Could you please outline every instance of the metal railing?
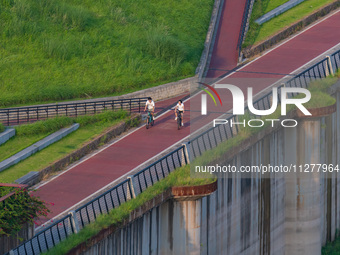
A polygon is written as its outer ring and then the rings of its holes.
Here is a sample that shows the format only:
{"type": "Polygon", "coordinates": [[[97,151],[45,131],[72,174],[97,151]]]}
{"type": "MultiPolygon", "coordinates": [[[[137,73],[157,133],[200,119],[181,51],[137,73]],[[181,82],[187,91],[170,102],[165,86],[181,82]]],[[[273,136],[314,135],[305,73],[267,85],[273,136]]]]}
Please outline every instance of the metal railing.
{"type": "Polygon", "coordinates": [[[307,88],[308,84],[312,82],[313,81],[324,78],[330,75],[333,71],[331,70],[331,66],[329,63],[329,59],[325,58],[299,74],[286,82],[286,87],[294,87],[307,88]]]}
{"type": "Polygon", "coordinates": [[[243,15],[240,32],[239,35],[237,47],[239,54],[240,54],[242,46],[245,36],[247,32],[249,22],[251,14],[252,7],[254,3],[254,0],[246,0],[246,4],[243,15]]]}
{"type": "Polygon", "coordinates": [[[86,204],[75,210],[76,220],[80,223],[78,231],[85,226],[90,223],[95,221],[99,215],[106,213],[115,208],[119,206],[132,198],[133,196],[131,188],[131,182],[127,179],[104,193],[86,204]]]}
{"type": "Polygon", "coordinates": [[[335,53],[331,55],[330,60],[335,70],[339,70],[340,68],[340,51],[339,51],[335,52],[335,53]]]}
{"type": "MultiPolygon", "coordinates": [[[[192,139],[185,145],[181,146],[132,176],[93,200],[79,208],[73,213],[66,216],[40,232],[31,239],[25,242],[9,253],[12,254],[26,254],[39,254],[53,247],[61,241],[67,238],[70,234],[75,233],[88,224],[96,220],[99,215],[106,213],[141,193],[146,189],[165,177],[177,168],[187,164],[192,160],[200,156],[206,151],[214,148],[219,144],[237,135],[239,131],[236,125],[232,128],[225,125],[218,125],[218,126],[210,128],[192,139]]],[[[340,51],[337,52],[317,63],[288,81],[285,86],[307,87],[310,82],[319,79],[323,78],[329,74],[334,72],[338,69],[340,62],[340,51]],[[298,82],[303,80],[305,82],[298,82]]],[[[254,105],[261,109],[269,109],[272,96],[272,91],[254,101],[254,105]]],[[[233,115],[226,120],[237,121],[237,116],[233,115]]],[[[283,86],[278,86],[278,94],[283,86]]]]}
{"type": "Polygon", "coordinates": [[[15,249],[9,252],[9,254],[40,254],[50,249],[62,241],[75,232],[74,228],[71,221],[71,215],[68,215],[63,218],[57,221],[47,228],[42,231],[38,233],[32,238],[19,246],[15,249]]]}
{"type": "Polygon", "coordinates": [[[177,168],[187,164],[188,162],[187,154],[185,154],[185,146],[183,145],[150,165],[107,191],[69,214],[38,233],[31,239],[25,242],[9,253],[12,254],[39,254],[49,250],[72,234],[77,233],[88,224],[95,221],[99,215],[106,214],[113,209],[118,207],[122,204],[133,198],[155,183],[164,178],[177,168]]]}
{"type": "Polygon", "coordinates": [[[139,172],[133,175],[131,179],[134,189],[137,195],[141,193],[146,189],[165,177],[177,168],[188,164],[188,160],[184,144],[182,146],[173,151],[150,165],[139,172]]]}
{"type": "Polygon", "coordinates": [[[187,164],[187,158],[184,151],[184,146],[182,146],[168,154],[142,170],[131,176],[126,180],[117,185],[98,197],[89,202],[76,210],[75,209],[76,216],[81,228],[90,223],[96,220],[99,215],[107,213],[111,210],[119,206],[123,203],[133,198],[155,183],[164,178],[171,172],[177,168],[187,164]]]}
{"type": "Polygon", "coordinates": [[[80,115],[90,114],[94,114],[102,112],[106,110],[125,110],[131,112],[141,112],[148,97],[144,97],[142,98],[136,98],[124,99],[110,100],[89,102],[69,103],[53,104],[37,106],[18,107],[12,108],[8,108],[0,109],[0,122],[7,126],[11,125],[15,125],[23,123],[27,123],[32,122],[43,119],[60,116],[67,116],[76,117],[80,115]]]}
{"type": "MultiPolygon", "coordinates": [[[[277,87],[278,96],[281,94],[282,87],[294,87],[307,88],[311,82],[322,79],[339,70],[340,62],[340,50],[323,59],[300,73],[281,85],[277,87]]],[[[205,131],[188,142],[190,154],[190,161],[202,155],[206,151],[216,147],[220,143],[229,139],[238,134],[239,130],[237,124],[233,127],[225,125],[218,125],[205,131]]],[[[265,110],[271,108],[272,94],[272,90],[253,102],[254,107],[259,110],[265,110]]],[[[231,120],[235,123],[239,119],[235,114],[226,119],[230,124],[231,120]]],[[[245,113],[249,112],[248,107],[245,107],[245,113]]],[[[278,103],[280,103],[280,96],[278,97],[278,103]]],[[[260,117],[250,114],[251,116],[260,117]]],[[[290,96],[296,95],[294,94],[290,96]]]]}

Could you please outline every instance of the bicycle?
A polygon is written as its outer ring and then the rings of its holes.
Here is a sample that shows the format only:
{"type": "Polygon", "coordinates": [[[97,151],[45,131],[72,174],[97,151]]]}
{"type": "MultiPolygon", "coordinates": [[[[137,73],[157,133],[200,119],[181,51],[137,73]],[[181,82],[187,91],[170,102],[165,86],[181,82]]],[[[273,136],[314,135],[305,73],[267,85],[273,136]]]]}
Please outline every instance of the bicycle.
{"type": "Polygon", "coordinates": [[[148,111],[147,115],[146,124],[146,129],[148,129],[150,125],[153,126],[154,124],[153,115],[152,117],[151,111],[148,111]]]}
{"type": "Polygon", "coordinates": [[[177,122],[178,130],[180,130],[182,125],[182,112],[178,111],[177,112],[177,122]]]}

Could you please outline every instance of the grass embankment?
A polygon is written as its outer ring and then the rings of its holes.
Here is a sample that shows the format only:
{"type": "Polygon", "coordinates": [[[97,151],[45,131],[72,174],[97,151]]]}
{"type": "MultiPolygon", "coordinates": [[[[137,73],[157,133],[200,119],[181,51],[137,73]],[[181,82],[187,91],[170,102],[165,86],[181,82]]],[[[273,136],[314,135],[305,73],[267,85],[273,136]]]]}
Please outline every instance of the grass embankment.
{"type": "Polygon", "coordinates": [[[69,238],[62,242],[45,254],[56,255],[60,255],[65,254],[73,248],[82,243],[87,241],[88,239],[97,234],[101,230],[113,225],[118,224],[128,217],[131,212],[141,206],[146,202],[170,188],[176,186],[191,186],[208,184],[216,180],[214,179],[194,179],[190,177],[190,167],[187,165],[176,170],[168,175],[167,177],[150,187],[134,199],[131,200],[114,209],[108,214],[99,216],[96,221],[88,225],[77,234],[70,236],[69,238]]]}
{"type": "Polygon", "coordinates": [[[5,130],[5,126],[1,123],[0,124],[0,133],[4,131],[5,130]]]}
{"type": "Polygon", "coordinates": [[[194,75],[202,52],[214,1],[210,0],[197,0],[175,1],[162,0],[154,1],[134,0],[103,0],[99,1],[55,0],[46,1],[40,0],[2,0],[0,4],[0,92],[0,107],[41,102],[53,102],[67,99],[119,95],[194,75]]]}
{"type": "Polygon", "coordinates": [[[17,153],[31,145],[47,136],[52,133],[64,127],[71,125],[74,121],[70,118],[64,117],[59,117],[61,118],[49,119],[45,121],[41,121],[31,124],[23,125],[15,127],[16,135],[4,144],[0,146],[0,161],[2,161],[17,153]]]}
{"type": "MultiPolygon", "coordinates": [[[[247,124],[244,128],[242,125],[238,125],[239,131],[238,135],[220,144],[215,148],[211,150],[207,151],[200,157],[194,160],[191,164],[193,166],[200,166],[209,165],[210,162],[217,160],[225,155],[227,151],[236,146],[240,145],[241,143],[252,135],[257,133],[262,130],[271,125],[271,122],[264,121],[264,125],[261,127],[249,127],[247,124]]],[[[336,103],[336,99],[331,96],[327,93],[328,88],[330,87],[338,81],[340,77],[340,73],[339,71],[335,77],[331,77],[318,81],[313,82],[309,85],[308,89],[311,93],[311,100],[303,105],[308,109],[325,107],[332,105],[336,103]]],[[[275,112],[271,115],[262,117],[262,119],[280,119],[281,115],[281,110],[280,105],[275,112]]],[[[196,173],[192,167],[192,176],[202,178],[211,176],[210,173],[196,173]]],[[[243,122],[244,119],[247,122],[250,118],[249,114],[245,114],[244,116],[240,118],[239,122],[243,122]]],[[[287,105],[287,112],[291,111],[296,108],[291,105],[287,105]]],[[[304,98],[304,95],[300,96],[304,98]]]]}
{"type": "Polygon", "coordinates": [[[320,8],[332,2],[335,2],[335,0],[311,0],[305,1],[280,15],[268,21],[261,25],[259,25],[254,21],[271,10],[288,1],[286,0],[257,0],[255,1],[250,21],[250,25],[243,46],[243,48],[253,45],[268,38],[272,36],[281,30],[289,26],[298,21],[304,17],[309,15],[320,8]]]}
{"type": "Polygon", "coordinates": [[[109,128],[123,120],[128,120],[129,118],[126,112],[113,112],[109,111],[107,112],[91,116],[82,116],[75,118],[71,118],[65,117],[47,120],[28,125],[18,127],[20,131],[18,135],[0,147],[0,154],[2,157],[2,153],[6,153],[6,150],[11,150],[13,154],[17,150],[19,152],[19,146],[26,147],[31,143],[36,140],[39,135],[43,137],[50,133],[46,131],[51,129],[53,126],[54,132],[63,126],[59,123],[71,123],[75,122],[80,124],[79,129],[41,151],[24,160],[0,173],[0,182],[10,183],[23,176],[31,171],[38,171],[48,166],[53,162],[80,148],[85,143],[89,141],[109,128]],[[44,130],[39,127],[51,126],[41,134],[36,134],[34,130],[38,131],[44,130]],[[12,148],[12,146],[18,146],[18,147],[12,148]],[[22,131],[25,135],[21,134],[22,131]]]}

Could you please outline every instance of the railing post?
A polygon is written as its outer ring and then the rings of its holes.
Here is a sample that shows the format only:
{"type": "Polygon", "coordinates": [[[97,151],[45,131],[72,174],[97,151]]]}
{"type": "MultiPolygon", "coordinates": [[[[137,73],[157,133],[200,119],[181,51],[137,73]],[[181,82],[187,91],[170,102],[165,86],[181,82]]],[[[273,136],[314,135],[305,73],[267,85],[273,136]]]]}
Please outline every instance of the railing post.
{"type": "MultiPolygon", "coordinates": [[[[184,155],[183,155],[186,162],[186,164],[190,164],[190,158],[189,147],[189,143],[191,142],[189,142],[181,144],[185,147],[183,147],[184,155]]],[[[182,165],[184,165],[183,163],[182,165]]]]}
{"type": "Polygon", "coordinates": [[[78,233],[80,230],[79,223],[76,216],[76,212],[75,211],[71,211],[68,213],[70,216],[71,224],[72,224],[74,231],[74,233],[78,233]]]}
{"type": "Polygon", "coordinates": [[[278,92],[277,90],[278,96],[278,103],[281,104],[281,100],[282,88],[285,88],[286,87],[286,83],[281,83],[279,87],[278,88],[278,92]]]}
{"type": "Polygon", "coordinates": [[[128,186],[131,190],[132,198],[136,198],[135,188],[134,185],[133,178],[134,176],[132,175],[131,175],[127,176],[127,177],[129,184],[129,186],[128,186]]]}
{"type": "Polygon", "coordinates": [[[331,61],[331,57],[328,55],[326,56],[327,60],[327,65],[331,75],[334,75],[334,71],[333,66],[331,61]]]}

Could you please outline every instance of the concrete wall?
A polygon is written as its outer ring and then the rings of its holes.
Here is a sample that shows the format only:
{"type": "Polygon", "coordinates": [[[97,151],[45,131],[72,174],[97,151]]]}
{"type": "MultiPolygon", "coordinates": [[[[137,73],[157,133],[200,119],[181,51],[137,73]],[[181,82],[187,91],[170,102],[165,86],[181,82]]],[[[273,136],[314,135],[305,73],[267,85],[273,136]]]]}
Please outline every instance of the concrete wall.
{"type": "MultiPolygon", "coordinates": [[[[218,179],[217,191],[209,196],[192,201],[165,200],[163,204],[154,207],[140,217],[126,224],[122,227],[99,241],[82,254],[88,255],[107,254],[242,254],[320,254],[322,246],[328,241],[334,240],[336,231],[340,226],[340,186],[339,173],[334,172],[330,173],[298,173],[284,174],[276,173],[268,175],[254,174],[243,179],[239,174],[232,174],[226,178],[218,179]]],[[[297,128],[277,128],[263,131],[249,139],[244,144],[234,148],[214,163],[240,165],[258,165],[263,164],[282,165],[313,163],[340,164],[340,129],[340,103],[336,106],[337,111],[332,113],[335,108],[330,107],[313,112],[313,118],[297,118],[299,123],[297,128]]],[[[336,96],[339,103],[340,91],[336,96]]]]}
{"type": "Polygon", "coordinates": [[[284,254],[285,243],[284,234],[284,180],[267,179],[250,182],[250,188],[247,183],[235,178],[236,179],[220,179],[218,183],[218,190],[208,197],[192,201],[182,201],[170,200],[152,209],[141,217],[98,242],[82,253],[76,253],[89,255],[100,254],[174,254],[249,254],[284,254]]]}
{"type": "Polygon", "coordinates": [[[0,133],[0,145],[5,143],[6,142],[12,137],[15,135],[15,129],[11,128],[7,129],[4,132],[0,133]]]}
{"type": "Polygon", "coordinates": [[[151,96],[155,101],[169,98],[183,94],[187,94],[190,93],[190,89],[198,86],[197,83],[198,80],[197,77],[191,77],[175,82],[173,82],[142,90],[120,96],[109,98],[100,98],[99,100],[113,99],[132,98],[146,97],[151,96]]]}
{"type": "Polygon", "coordinates": [[[22,225],[22,229],[14,236],[9,237],[4,235],[0,235],[0,254],[5,254],[11,250],[11,249],[15,248],[24,241],[25,241],[33,237],[34,233],[34,226],[35,225],[26,223],[22,225]]]}
{"type": "Polygon", "coordinates": [[[218,25],[220,20],[224,0],[215,0],[212,13],[210,22],[204,45],[204,49],[201,56],[200,62],[197,68],[196,69],[196,74],[198,75],[198,79],[200,82],[202,78],[206,75],[207,71],[207,67],[209,67],[212,53],[213,51],[216,35],[218,29],[218,25]]]}
{"type": "Polygon", "coordinates": [[[0,172],[12,166],[29,157],[37,152],[42,150],[52,144],[60,140],[64,137],[73,132],[79,128],[79,124],[75,123],[69,127],[60,129],[60,130],[48,136],[28,147],[19,152],[12,156],[0,162],[0,172]]]}
{"type": "Polygon", "coordinates": [[[283,13],[301,3],[306,0],[291,0],[287,2],[272,10],[262,16],[256,20],[254,21],[258,24],[261,25],[266,22],[279,15],[283,13]]]}

